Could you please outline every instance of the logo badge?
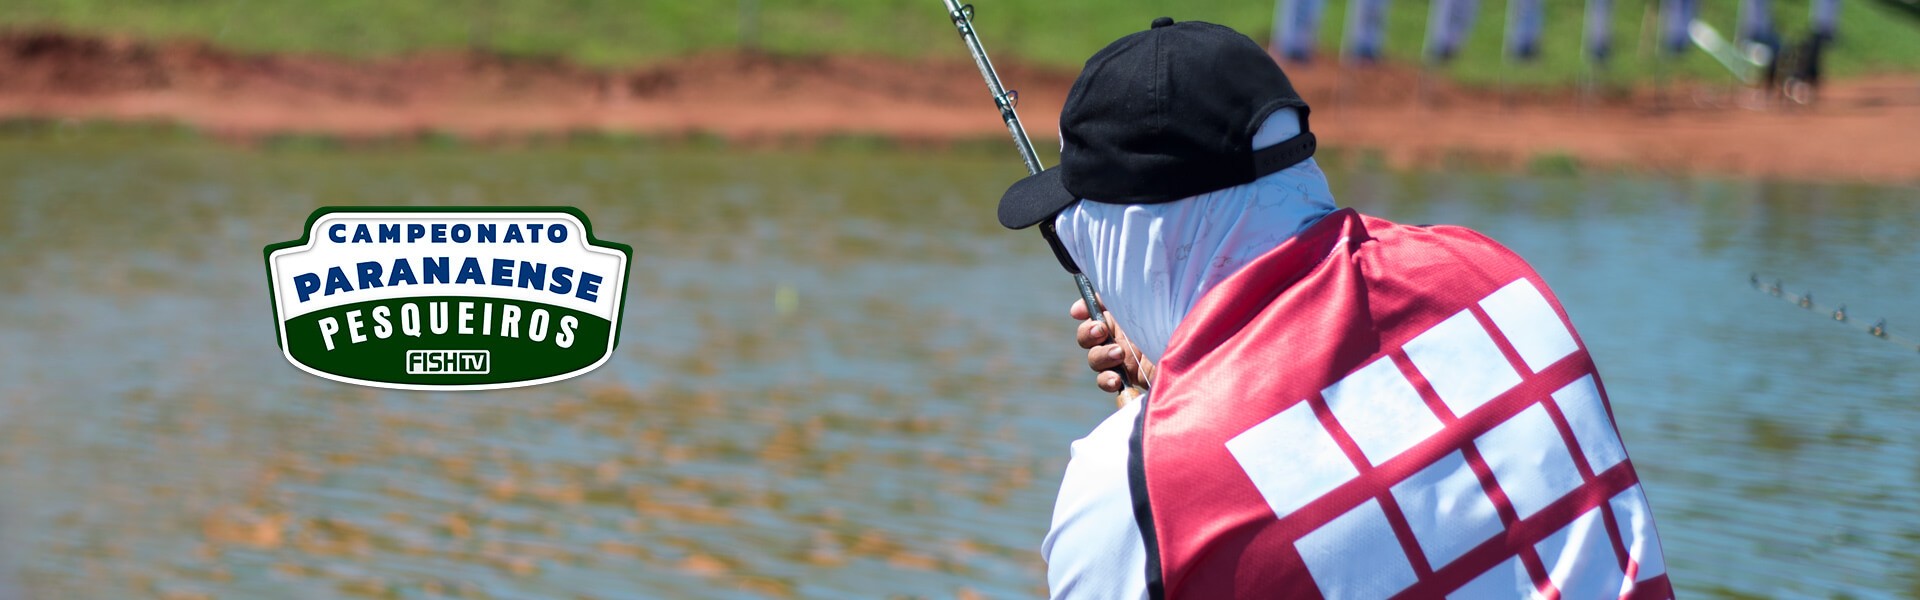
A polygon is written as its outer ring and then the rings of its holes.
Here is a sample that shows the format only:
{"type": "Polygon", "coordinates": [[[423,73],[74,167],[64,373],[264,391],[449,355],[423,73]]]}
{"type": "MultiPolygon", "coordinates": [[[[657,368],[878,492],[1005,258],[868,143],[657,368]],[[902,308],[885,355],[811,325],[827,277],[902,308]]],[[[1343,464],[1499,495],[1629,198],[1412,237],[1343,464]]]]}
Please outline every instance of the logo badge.
{"type": "Polygon", "coordinates": [[[594,239],[586,214],[572,207],[527,207],[521,208],[325,207],[311,214],[301,239],[269,245],[264,250],[279,343],[285,357],[298,368],[327,379],[373,387],[414,390],[477,390],[511,388],[564,380],[593,370],[608,361],[618,341],[632,252],[630,246],[594,239]]]}

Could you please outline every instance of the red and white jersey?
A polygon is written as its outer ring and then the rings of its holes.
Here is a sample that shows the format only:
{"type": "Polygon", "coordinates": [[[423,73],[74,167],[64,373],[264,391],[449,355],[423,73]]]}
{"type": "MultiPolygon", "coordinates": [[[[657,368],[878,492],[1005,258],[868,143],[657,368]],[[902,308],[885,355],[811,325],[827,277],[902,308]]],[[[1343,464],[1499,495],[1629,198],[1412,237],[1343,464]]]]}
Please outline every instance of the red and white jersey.
{"type": "Polygon", "coordinates": [[[1144,543],[1147,594],[1156,598],[1664,598],[1672,596],[1648,504],[1614,426],[1603,384],[1586,349],[1551,292],[1524,261],[1495,242],[1465,228],[1405,226],[1348,211],[1335,212],[1220,283],[1199,301],[1174,333],[1153,391],[1132,430],[1127,464],[1134,516],[1144,543]]]}

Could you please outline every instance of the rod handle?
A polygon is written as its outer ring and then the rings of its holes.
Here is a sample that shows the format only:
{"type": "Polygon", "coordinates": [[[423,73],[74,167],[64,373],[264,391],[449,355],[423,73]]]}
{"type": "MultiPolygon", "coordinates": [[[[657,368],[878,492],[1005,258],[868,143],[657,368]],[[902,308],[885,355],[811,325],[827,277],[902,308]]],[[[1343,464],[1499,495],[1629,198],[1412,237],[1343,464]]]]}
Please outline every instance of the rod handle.
{"type": "MultiPolygon", "coordinates": [[[[1089,310],[1089,315],[1101,322],[1117,341],[1119,336],[1117,328],[1106,316],[1104,306],[1100,303],[1088,277],[1082,273],[1076,271],[1073,275],[1081,298],[1089,310]]],[[[1143,382],[1133,381],[1126,371],[1123,362],[1122,366],[1109,370],[1118,374],[1125,387],[1116,395],[1116,407],[1123,407],[1128,403],[1145,395],[1148,386],[1143,382]]]]}

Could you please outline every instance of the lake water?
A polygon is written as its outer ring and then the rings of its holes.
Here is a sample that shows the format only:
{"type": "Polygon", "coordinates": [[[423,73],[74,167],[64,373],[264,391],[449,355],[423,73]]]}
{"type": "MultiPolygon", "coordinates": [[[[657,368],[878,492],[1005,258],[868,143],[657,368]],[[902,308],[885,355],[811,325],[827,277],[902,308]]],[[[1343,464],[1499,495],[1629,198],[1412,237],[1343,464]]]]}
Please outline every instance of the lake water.
{"type": "MultiPolygon", "coordinates": [[[[0,137],[0,562],[12,585],[37,598],[426,598],[1035,597],[1045,589],[1038,549],[1070,443],[1112,408],[1091,385],[1064,311],[1074,291],[1035,235],[1000,231],[991,204],[1020,169],[1008,153],[848,149],[730,154],[708,148],[586,144],[521,150],[403,149],[255,151],[162,136],[54,131],[0,137]],[[276,351],[260,248],[295,237],[311,209],[327,204],[571,204],[588,212],[600,238],[633,244],[636,259],[625,334],[613,362],[561,384],[482,394],[387,392],[336,384],[296,371],[276,351]]],[[[1379,171],[1354,160],[1326,165],[1341,202],[1400,221],[1467,224],[1517,249],[1553,284],[1604,373],[1622,431],[1656,512],[1674,580],[1686,597],[1920,597],[1920,355],[1752,289],[1751,271],[1909,335],[1920,330],[1920,190],[1590,175],[1552,177],[1379,171]]]]}

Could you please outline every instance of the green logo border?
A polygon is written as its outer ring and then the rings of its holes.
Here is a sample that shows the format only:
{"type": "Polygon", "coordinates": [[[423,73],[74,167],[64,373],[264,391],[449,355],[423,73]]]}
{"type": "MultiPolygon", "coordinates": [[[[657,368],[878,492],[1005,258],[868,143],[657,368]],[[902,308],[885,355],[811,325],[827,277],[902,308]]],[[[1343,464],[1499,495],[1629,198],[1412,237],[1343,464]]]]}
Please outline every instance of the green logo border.
{"type": "Polygon", "coordinates": [[[285,357],[299,370],[333,381],[376,388],[419,391],[473,391],[506,389],[553,383],[586,374],[605,364],[618,347],[631,280],[633,253],[631,245],[598,239],[593,232],[593,224],[584,211],[572,206],[407,206],[385,205],[359,206],[330,205],[316,208],[304,222],[299,239],[265,245],[263,249],[263,263],[267,277],[271,318],[277,346],[285,357]],[[360,380],[327,373],[302,364],[288,353],[282,331],[283,326],[273,273],[272,257],[275,252],[310,245],[313,226],[323,217],[338,213],[565,213],[579,220],[583,228],[587,246],[617,250],[625,256],[618,306],[614,314],[610,342],[605,355],[591,366],[577,371],[540,380],[487,384],[430,385],[398,384],[360,380]]]}

